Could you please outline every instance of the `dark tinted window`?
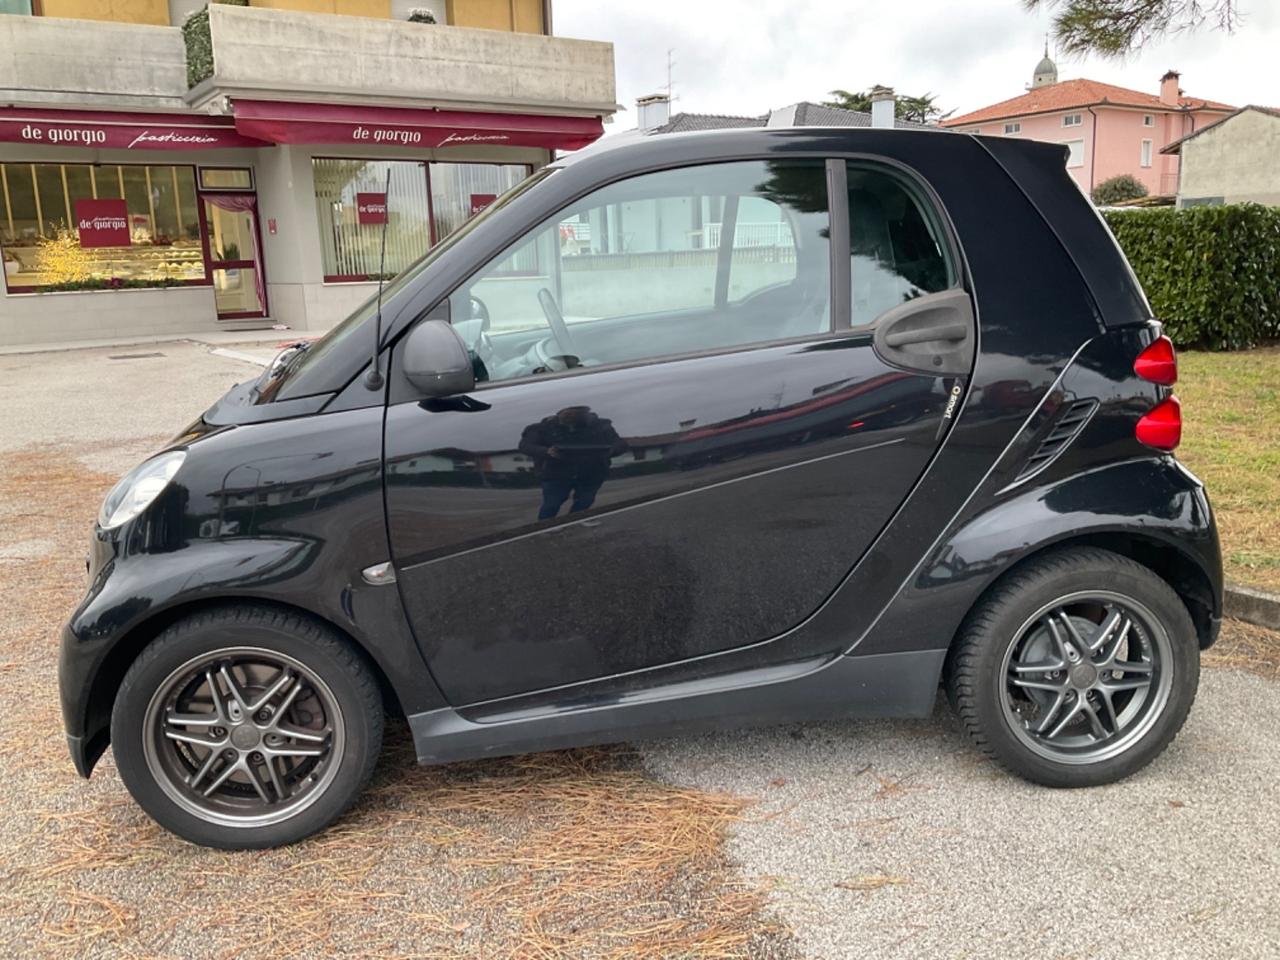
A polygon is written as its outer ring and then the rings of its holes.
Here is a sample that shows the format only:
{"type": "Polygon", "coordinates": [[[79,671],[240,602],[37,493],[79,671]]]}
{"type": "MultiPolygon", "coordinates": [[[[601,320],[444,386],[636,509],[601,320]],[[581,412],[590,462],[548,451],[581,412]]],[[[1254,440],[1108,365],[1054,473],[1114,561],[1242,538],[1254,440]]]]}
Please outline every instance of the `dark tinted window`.
{"type": "Polygon", "coordinates": [[[873,322],[881,313],[923,294],[942,291],[953,285],[955,277],[937,219],[919,192],[905,179],[882,168],[851,162],[847,168],[850,240],[852,325],[857,326],[873,322]]]}

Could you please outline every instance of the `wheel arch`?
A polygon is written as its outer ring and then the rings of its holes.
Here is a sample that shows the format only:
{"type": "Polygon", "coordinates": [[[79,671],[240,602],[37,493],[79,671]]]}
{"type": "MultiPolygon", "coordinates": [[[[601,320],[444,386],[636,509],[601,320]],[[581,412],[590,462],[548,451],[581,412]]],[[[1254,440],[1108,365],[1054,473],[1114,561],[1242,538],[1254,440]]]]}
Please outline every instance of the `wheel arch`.
{"type": "Polygon", "coordinates": [[[167,607],[135,625],[112,646],[95,673],[89,689],[85,713],[88,723],[83,775],[87,777],[110,743],[110,719],[117,692],[129,668],[146,647],[170,625],[189,616],[213,608],[236,605],[265,607],[310,619],[332,630],[362,656],[375,677],[387,712],[402,715],[399,696],[384,667],[366,644],[331,620],[305,608],[277,600],[235,595],[196,598],[167,607]]]}
{"type": "MultiPolygon", "coordinates": [[[[1220,612],[1209,576],[1192,555],[1177,545],[1161,538],[1123,530],[1097,530],[1068,535],[1038,545],[1002,570],[979,594],[970,605],[969,613],[979,608],[986,600],[1009,576],[1046,555],[1078,547],[1092,547],[1109,551],[1128,558],[1149,569],[1172,587],[1186,607],[1195,627],[1200,648],[1207,649],[1216,639],[1220,612]]],[[[952,647],[962,630],[963,621],[949,642],[952,647]]]]}

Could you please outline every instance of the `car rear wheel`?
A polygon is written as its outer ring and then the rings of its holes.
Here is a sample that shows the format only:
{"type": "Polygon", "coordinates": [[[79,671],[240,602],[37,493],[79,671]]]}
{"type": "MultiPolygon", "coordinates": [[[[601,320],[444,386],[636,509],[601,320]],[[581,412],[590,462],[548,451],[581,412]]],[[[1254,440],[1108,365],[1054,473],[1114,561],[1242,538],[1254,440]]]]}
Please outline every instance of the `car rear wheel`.
{"type": "Polygon", "coordinates": [[[365,660],[330,628],[303,616],[255,605],[210,609],[172,624],[144,650],[128,671],[117,695],[112,718],[112,747],[123,781],[139,804],[163,826],[194,843],[226,849],[266,848],[291,843],[323,828],[350,806],[371,776],[381,744],[384,714],[377,684],[365,660]]]}
{"type": "Polygon", "coordinates": [[[1163,751],[1181,728],[1195,697],[1199,673],[1199,642],[1187,609],[1169,585],[1149,569],[1121,555],[1094,548],[1073,548],[1050,554],[1010,573],[968,617],[948,657],[947,694],[964,728],[979,748],[1018,776],[1052,787],[1079,787],[1115,782],[1144,767],[1163,751]]]}

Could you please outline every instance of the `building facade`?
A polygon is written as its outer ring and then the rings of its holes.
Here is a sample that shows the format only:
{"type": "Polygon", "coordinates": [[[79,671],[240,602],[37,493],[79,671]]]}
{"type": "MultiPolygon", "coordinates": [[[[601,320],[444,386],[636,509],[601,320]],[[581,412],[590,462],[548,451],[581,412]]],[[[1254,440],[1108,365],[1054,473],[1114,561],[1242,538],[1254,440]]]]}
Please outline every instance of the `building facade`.
{"type": "Polygon", "coordinates": [[[943,121],[943,126],[966,133],[1024,137],[1063,144],[1068,150],[1068,170],[1086,192],[1116,175],[1129,174],[1143,184],[1151,195],[1174,195],[1178,181],[1178,156],[1160,153],[1165,146],[1222,118],[1234,109],[1226,104],[1185,95],[1179,86],[1180,75],[1173,70],[1162,76],[1157,93],[1147,93],[1087,79],[1059,80],[1057,68],[1047,52],[1035,69],[1029,89],[1022,95],[943,121]]]}
{"type": "Polygon", "coordinates": [[[1280,109],[1251,105],[1242,108],[1214,125],[1204,128],[1166,147],[1164,152],[1180,156],[1180,176],[1177,195],[1178,207],[1254,202],[1280,207],[1280,120],[1280,109]]]}
{"type": "Polygon", "coordinates": [[[616,108],[611,44],[551,36],[550,5],[542,0],[269,0],[248,5],[167,0],[0,0],[0,72],[0,240],[5,286],[0,308],[0,345],[107,339],[278,324],[301,330],[325,330],[370,296],[380,276],[394,275],[470,216],[554,155],[592,142],[616,108]]]}

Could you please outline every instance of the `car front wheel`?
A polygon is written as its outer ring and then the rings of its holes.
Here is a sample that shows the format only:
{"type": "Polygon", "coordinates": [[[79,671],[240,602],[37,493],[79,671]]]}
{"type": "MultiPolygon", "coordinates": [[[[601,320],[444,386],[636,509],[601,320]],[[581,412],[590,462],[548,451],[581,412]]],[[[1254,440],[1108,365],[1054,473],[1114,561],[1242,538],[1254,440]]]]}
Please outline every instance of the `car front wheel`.
{"type": "Polygon", "coordinates": [[[127,672],[117,695],[112,718],[112,745],[120,775],[136,800],[160,825],[193,842],[226,850],[284,846],[319,830],[337,818],[354,800],[371,777],[382,740],[383,710],[377,684],[363,657],[329,627],[305,617],[267,607],[230,606],[207,610],[172,624],[145,649],[127,672]]]}
{"type": "Polygon", "coordinates": [[[965,730],[978,746],[1012,772],[1034,782],[1055,787],[1081,787],[1113,782],[1138,771],[1162,752],[1181,728],[1195,697],[1199,673],[1199,645],[1187,608],[1168,584],[1149,569],[1121,555],[1094,548],[1074,548],[1047,555],[1011,572],[969,616],[950,654],[947,672],[948,697],[965,730]]]}

